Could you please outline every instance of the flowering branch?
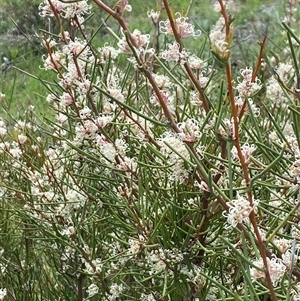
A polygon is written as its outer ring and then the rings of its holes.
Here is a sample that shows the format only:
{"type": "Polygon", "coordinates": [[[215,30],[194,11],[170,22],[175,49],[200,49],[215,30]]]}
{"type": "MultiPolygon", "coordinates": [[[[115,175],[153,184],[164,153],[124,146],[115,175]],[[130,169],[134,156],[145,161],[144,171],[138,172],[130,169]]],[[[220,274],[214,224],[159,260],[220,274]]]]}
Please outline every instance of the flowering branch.
{"type": "MultiPolygon", "coordinates": [[[[142,70],[143,70],[145,75],[148,79],[155,93],[164,113],[174,131],[178,133],[182,131],[178,128],[168,108],[163,99],[155,81],[152,76],[145,61],[144,62],[142,58],[140,58],[142,66],[142,70]]],[[[117,20],[124,31],[124,34],[127,35],[130,42],[135,48],[138,48],[135,40],[129,30],[121,14],[114,11],[102,2],[103,1],[97,0],[93,0],[97,5],[111,15],[117,20]]]]}
{"type": "MultiPolygon", "coordinates": [[[[264,36],[264,38],[262,42],[260,44],[260,50],[259,55],[257,61],[256,67],[253,73],[252,74],[251,82],[254,83],[255,81],[259,70],[262,62],[263,60],[263,54],[267,37],[268,36],[264,36]]],[[[241,109],[239,113],[239,120],[241,120],[244,114],[246,107],[247,103],[245,99],[241,109]]]]}
{"type": "MultiPolygon", "coordinates": [[[[231,110],[234,122],[234,144],[237,150],[244,176],[247,189],[247,194],[250,207],[254,208],[253,197],[250,185],[250,177],[243,153],[241,149],[241,145],[239,135],[239,122],[233,89],[232,83],[233,81],[231,74],[231,70],[230,61],[227,61],[225,65],[229,96],[230,101],[231,105],[231,110]]],[[[261,237],[257,224],[255,217],[254,210],[252,210],[249,216],[251,222],[253,226],[255,234],[257,238],[259,248],[264,265],[265,269],[265,273],[268,286],[271,294],[272,300],[276,301],[277,299],[271,279],[269,271],[269,266],[268,264],[266,250],[261,237]]],[[[226,39],[229,39],[230,35],[230,26],[227,15],[223,0],[218,0],[221,7],[221,12],[223,16],[225,21],[226,31],[226,39]]]]}
{"type": "MultiPolygon", "coordinates": [[[[192,81],[200,95],[203,105],[203,107],[207,115],[210,110],[209,104],[206,96],[202,88],[201,87],[199,82],[192,71],[188,63],[186,62],[185,61],[184,66],[186,71],[189,77],[192,81]]],[[[174,20],[169,4],[167,0],[163,0],[164,6],[166,10],[175,39],[179,46],[179,52],[183,51],[183,47],[181,39],[175,25],[174,20]]]]}

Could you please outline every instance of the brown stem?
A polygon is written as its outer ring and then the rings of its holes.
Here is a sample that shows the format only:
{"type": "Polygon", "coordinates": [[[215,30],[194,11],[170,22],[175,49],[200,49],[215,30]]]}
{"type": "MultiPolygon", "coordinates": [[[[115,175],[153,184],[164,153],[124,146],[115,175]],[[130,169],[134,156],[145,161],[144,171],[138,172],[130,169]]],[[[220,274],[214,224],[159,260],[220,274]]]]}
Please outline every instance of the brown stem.
{"type": "Polygon", "coordinates": [[[77,299],[78,301],[82,301],[84,297],[84,279],[85,277],[81,272],[78,278],[77,289],[77,299]]]}

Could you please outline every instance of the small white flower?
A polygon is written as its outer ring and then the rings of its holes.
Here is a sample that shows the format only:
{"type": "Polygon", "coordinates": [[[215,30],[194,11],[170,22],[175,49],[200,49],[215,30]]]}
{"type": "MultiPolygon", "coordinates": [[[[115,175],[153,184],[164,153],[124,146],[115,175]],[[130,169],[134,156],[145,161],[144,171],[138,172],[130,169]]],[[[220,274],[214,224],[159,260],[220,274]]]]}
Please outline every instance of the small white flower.
{"type": "Polygon", "coordinates": [[[3,137],[7,132],[6,125],[4,121],[0,118],[0,137],[3,137]]]}
{"type": "Polygon", "coordinates": [[[65,227],[65,229],[64,229],[60,231],[59,231],[62,236],[65,236],[70,237],[76,233],[76,231],[74,227],[72,226],[68,226],[70,227],[65,227]]]}
{"type": "MultiPolygon", "coordinates": [[[[247,143],[246,143],[241,146],[241,151],[245,161],[245,164],[249,164],[251,159],[251,157],[253,153],[256,149],[256,146],[254,145],[250,145],[247,143]]],[[[234,146],[231,151],[232,156],[233,160],[239,160],[238,152],[235,146],[234,146]]]]}
{"type": "Polygon", "coordinates": [[[18,140],[20,144],[23,144],[27,141],[28,137],[27,136],[23,134],[19,134],[18,136],[18,140]]]}
{"type": "MultiPolygon", "coordinates": [[[[134,41],[134,42],[136,49],[147,48],[148,45],[150,40],[150,35],[148,34],[142,34],[138,29],[134,29],[134,30],[131,35],[131,36],[134,41]]],[[[132,52],[132,51],[126,40],[126,38],[124,35],[123,37],[118,43],[119,51],[120,53],[131,54],[132,52]]]]}
{"type": "Polygon", "coordinates": [[[157,23],[159,19],[160,13],[161,12],[157,11],[152,10],[147,12],[148,17],[152,19],[154,23],[157,23]]]}
{"type": "Polygon", "coordinates": [[[116,59],[117,55],[118,57],[119,52],[118,50],[106,44],[103,47],[98,49],[98,50],[101,54],[102,62],[103,62],[110,58],[112,59],[116,59]]]}
{"type": "Polygon", "coordinates": [[[4,300],[4,298],[7,294],[7,289],[5,288],[0,288],[0,300],[4,300]]]}
{"type": "Polygon", "coordinates": [[[0,94],[0,101],[4,101],[5,99],[5,94],[1,93],[0,94]]]}
{"type": "Polygon", "coordinates": [[[99,292],[99,288],[96,284],[93,284],[89,285],[89,286],[86,291],[88,295],[88,299],[89,298],[95,295],[99,292]]]}
{"type": "Polygon", "coordinates": [[[120,294],[124,291],[125,287],[124,288],[123,284],[119,284],[113,283],[110,288],[110,292],[109,290],[110,295],[108,296],[108,300],[111,301],[115,301],[119,298],[120,294]]]}
{"type": "Polygon", "coordinates": [[[195,70],[199,70],[203,68],[206,65],[203,60],[200,59],[200,58],[193,54],[194,55],[192,55],[188,58],[188,62],[191,68],[195,70]]]}

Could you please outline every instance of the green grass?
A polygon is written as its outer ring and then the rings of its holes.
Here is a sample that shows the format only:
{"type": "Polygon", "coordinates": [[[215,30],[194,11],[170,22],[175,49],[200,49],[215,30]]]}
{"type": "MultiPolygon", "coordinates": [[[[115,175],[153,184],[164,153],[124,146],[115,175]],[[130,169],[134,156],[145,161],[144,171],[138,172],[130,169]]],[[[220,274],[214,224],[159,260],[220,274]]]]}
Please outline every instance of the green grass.
{"type": "Polygon", "coordinates": [[[46,75],[45,71],[39,68],[42,64],[40,57],[35,55],[31,49],[28,49],[26,53],[21,50],[19,55],[11,61],[11,64],[8,69],[2,72],[1,77],[2,77],[0,89],[6,96],[6,102],[9,108],[9,112],[16,118],[20,118],[24,115],[24,111],[28,109],[29,106],[34,106],[38,112],[43,112],[48,105],[44,98],[47,92],[46,87],[42,85],[40,81],[31,77],[20,70],[23,70],[30,74],[33,73],[37,77],[45,78],[47,75],[49,78],[49,74],[46,75]]]}

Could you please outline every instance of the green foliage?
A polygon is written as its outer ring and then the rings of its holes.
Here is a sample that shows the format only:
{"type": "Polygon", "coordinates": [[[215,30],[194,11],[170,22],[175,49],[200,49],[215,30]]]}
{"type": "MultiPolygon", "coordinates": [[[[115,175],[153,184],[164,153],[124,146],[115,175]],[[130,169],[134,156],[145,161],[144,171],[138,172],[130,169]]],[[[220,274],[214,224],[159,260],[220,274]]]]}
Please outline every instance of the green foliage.
{"type": "MultiPolygon", "coordinates": [[[[300,154],[299,125],[300,78],[299,69],[300,42],[296,30],[299,23],[298,15],[286,9],[290,22],[275,22],[270,25],[275,31],[266,41],[260,33],[249,40],[240,28],[242,12],[229,12],[237,7],[221,7],[219,13],[197,1],[169,3],[165,0],[146,8],[137,1],[130,2],[133,10],[129,12],[119,3],[111,13],[114,3],[95,2],[89,20],[85,23],[75,23],[88,12],[84,1],[64,3],[62,11],[56,10],[52,19],[61,21],[62,28],[53,26],[53,32],[43,32],[43,49],[9,47],[3,51],[9,59],[2,72],[0,140],[0,300],[64,301],[103,300],[175,300],[296,300],[300,298],[298,251],[297,243],[300,238],[299,209],[300,154]],[[158,20],[146,18],[146,11],[162,10],[158,20]],[[75,16],[66,19],[68,9],[74,10],[77,4],[75,16]],[[176,29],[170,27],[170,19],[176,23],[176,29]],[[135,13],[144,15],[142,23],[135,13]],[[189,9],[191,18],[184,19],[189,9]]],[[[252,35],[260,25],[258,16],[248,14],[252,35]]],[[[46,1],[40,11],[52,9],[46,1]]],[[[253,1],[252,8],[258,10],[261,3],[253,1]]],[[[263,20],[273,20],[266,14],[263,20]]]]}

